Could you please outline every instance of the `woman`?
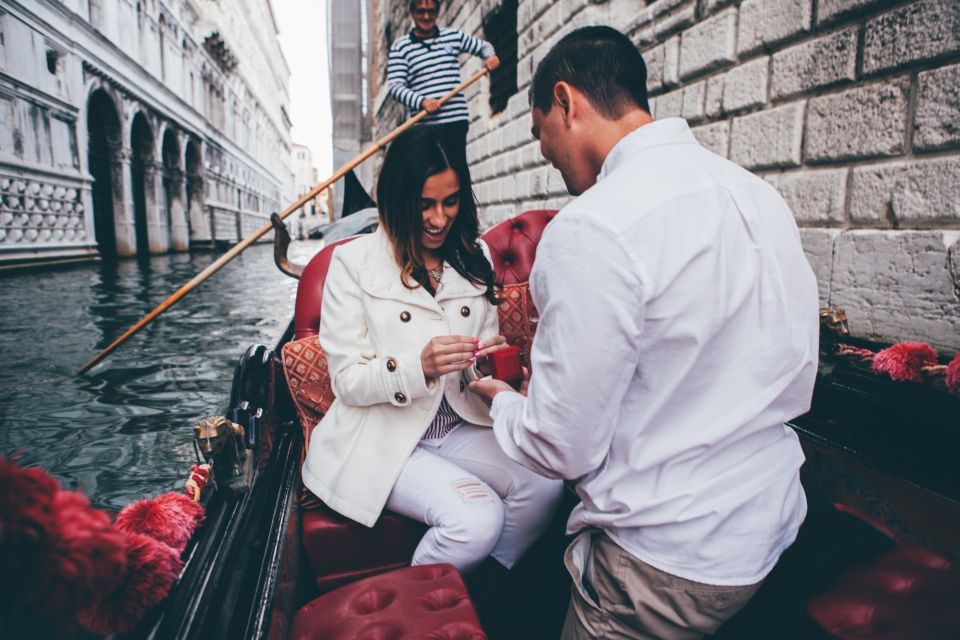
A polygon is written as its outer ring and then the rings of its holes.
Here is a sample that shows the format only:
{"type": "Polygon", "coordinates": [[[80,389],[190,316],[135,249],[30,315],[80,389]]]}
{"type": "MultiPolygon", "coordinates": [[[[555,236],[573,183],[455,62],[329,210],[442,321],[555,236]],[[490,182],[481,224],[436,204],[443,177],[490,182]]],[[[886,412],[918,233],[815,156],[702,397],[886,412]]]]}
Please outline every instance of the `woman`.
{"type": "Polygon", "coordinates": [[[410,129],[391,142],[376,186],[381,225],[377,232],[336,248],[325,283],[319,339],[327,357],[336,402],[314,430],[303,469],[304,484],[334,510],[366,526],[373,526],[384,507],[430,526],[416,550],[411,564],[450,562],[466,575],[489,555],[508,570],[545,529],[561,496],[561,483],[540,477],[506,457],[495,441],[487,404],[467,389],[461,372],[487,353],[506,344],[498,332],[494,273],[478,242],[478,220],[468,169],[454,154],[447,154],[436,131],[427,126],[410,129]]]}

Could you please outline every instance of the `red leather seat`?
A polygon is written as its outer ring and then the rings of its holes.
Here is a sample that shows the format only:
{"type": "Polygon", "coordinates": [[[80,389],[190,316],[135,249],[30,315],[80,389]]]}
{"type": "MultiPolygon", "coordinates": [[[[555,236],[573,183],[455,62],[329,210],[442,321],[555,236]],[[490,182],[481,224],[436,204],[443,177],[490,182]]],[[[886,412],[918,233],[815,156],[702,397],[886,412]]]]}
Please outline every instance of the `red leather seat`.
{"type": "MultiPolygon", "coordinates": [[[[346,583],[408,565],[414,551],[427,526],[385,510],[373,528],[368,528],[341,516],[324,505],[304,510],[302,525],[302,542],[314,572],[319,591],[324,593],[346,583]]],[[[512,284],[526,280],[532,267],[537,243],[546,225],[556,212],[534,209],[495,225],[483,237],[490,248],[498,282],[502,284],[512,284]]],[[[334,247],[356,238],[348,238],[325,247],[313,258],[304,270],[297,290],[294,325],[296,339],[318,335],[323,288],[334,247]]]]}
{"type": "Polygon", "coordinates": [[[356,239],[360,236],[352,236],[327,245],[311,259],[301,275],[296,296],[294,321],[295,333],[295,339],[299,339],[318,335],[320,322],[322,298],[326,276],[330,265],[334,249],[338,246],[356,239]]]}
{"type": "Polygon", "coordinates": [[[501,222],[491,228],[482,236],[490,250],[497,283],[503,285],[509,285],[527,281],[533,266],[537,245],[548,222],[557,214],[557,210],[531,210],[501,222]]]}
{"type": "Polygon", "coordinates": [[[843,640],[943,640],[960,638],[960,567],[954,566],[947,557],[899,537],[891,530],[856,510],[837,505],[841,509],[861,518],[897,541],[895,547],[866,563],[850,567],[832,583],[829,590],[812,598],[808,606],[809,614],[830,634],[843,640]]]}
{"type": "Polygon", "coordinates": [[[461,577],[451,564],[437,564],[406,568],[360,581],[321,596],[301,608],[293,620],[289,635],[290,640],[382,640],[398,638],[429,638],[437,640],[482,640],[486,638],[461,577]]]}

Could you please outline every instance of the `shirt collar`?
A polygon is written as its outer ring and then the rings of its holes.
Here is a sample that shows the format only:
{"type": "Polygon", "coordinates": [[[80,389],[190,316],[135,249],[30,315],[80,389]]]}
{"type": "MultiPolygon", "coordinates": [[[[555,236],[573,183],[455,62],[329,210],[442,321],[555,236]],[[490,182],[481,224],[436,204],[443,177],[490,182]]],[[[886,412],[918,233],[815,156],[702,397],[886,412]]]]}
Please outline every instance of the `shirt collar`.
{"type": "Polygon", "coordinates": [[[656,120],[640,127],[625,136],[611,149],[606,158],[597,177],[598,182],[619,166],[626,158],[654,147],[671,144],[698,144],[685,119],[677,117],[656,120]]]}
{"type": "Polygon", "coordinates": [[[439,26],[435,25],[433,32],[427,36],[423,38],[416,36],[415,29],[411,29],[408,35],[411,41],[415,43],[421,43],[427,40],[435,39],[439,35],[440,31],[439,26]]]}

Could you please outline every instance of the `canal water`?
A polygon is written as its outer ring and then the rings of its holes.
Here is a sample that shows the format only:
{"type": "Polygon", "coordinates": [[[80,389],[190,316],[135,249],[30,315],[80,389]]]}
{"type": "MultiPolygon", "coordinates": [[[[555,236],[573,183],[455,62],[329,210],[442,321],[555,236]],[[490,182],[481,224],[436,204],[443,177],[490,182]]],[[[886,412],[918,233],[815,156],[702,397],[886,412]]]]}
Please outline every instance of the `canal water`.
{"type": "MultiPolygon", "coordinates": [[[[97,506],[115,511],[137,499],[181,488],[190,465],[197,462],[191,441],[193,423],[204,416],[222,414],[228,401],[234,366],[247,347],[258,342],[273,347],[292,316],[296,281],[281,273],[273,264],[271,244],[251,247],[125,343],[83,377],[71,374],[218,256],[211,253],[176,254],[0,276],[0,355],[0,456],[19,456],[20,465],[44,467],[67,487],[83,490],[97,506]]],[[[312,251],[301,246],[299,263],[312,251]]]]}

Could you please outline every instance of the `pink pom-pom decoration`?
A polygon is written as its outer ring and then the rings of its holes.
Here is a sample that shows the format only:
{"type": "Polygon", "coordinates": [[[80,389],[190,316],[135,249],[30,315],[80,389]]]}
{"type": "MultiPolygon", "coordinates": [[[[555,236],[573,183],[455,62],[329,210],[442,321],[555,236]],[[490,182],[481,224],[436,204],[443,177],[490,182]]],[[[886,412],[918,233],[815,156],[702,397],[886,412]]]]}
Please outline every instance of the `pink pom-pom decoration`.
{"type": "Polygon", "coordinates": [[[107,514],[91,507],[87,498],[78,492],[61,490],[59,483],[42,469],[25,469],[0,458],[0,527],[3,543],[0,547],[0,563],[8,577],[16,586],[19,599],[38,613],[47,617],[45,622],[56,625],[65,625],[82,609],[91,605],[105,592],[113,589],[124,570],[126,562],[123,534],[114,530],[107,514]]]}
{"type": "Polygon", "coordinates": [[[950,362],[946,367],[945,382],[948,391],[956,395],[960,395],[960,353],[958,353],[950,362]]]}
{"type": "Polygon", "coordinates": [[[126,539],[127,568],[117,586],[94,606],[82,612],[79,617],[81,624],[91,631],[104,635],[127,632],[133,629],[146,613],[165,598],[183,566],[177,551],[169,546],[146,535],[127,532],[126,539]]]}
{"type": "Polygon", "coordinates": [[[894,381],[906,381],[919,382],[923,381],[922,368],[926,366],[932,366],[937,364],[937,353],[926,343],[914,342],[916,343],[899,343],[877,353],[873,360],[872,368],[875,373],[889,375],[894,381]]]}
{"type": "Polygon", "coordinates": [[[136,502],[125,507],[118,515],[115,522],[116,528],[123,531],[145,534],[172,547],[179,553],[183,551],[196,528],[202,522],[204,515],[203,507],[183,493],[169,492],[153,498],[136,502]]]}

